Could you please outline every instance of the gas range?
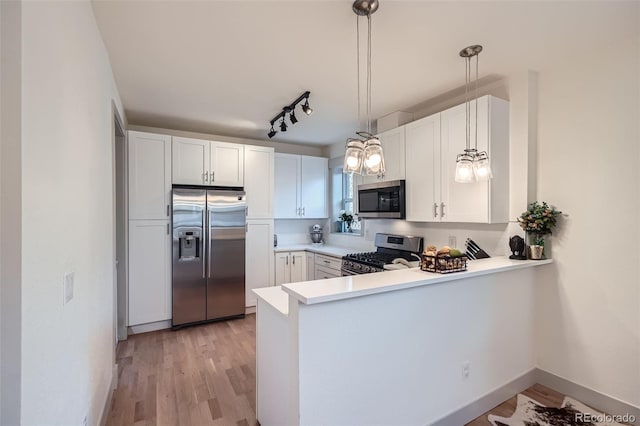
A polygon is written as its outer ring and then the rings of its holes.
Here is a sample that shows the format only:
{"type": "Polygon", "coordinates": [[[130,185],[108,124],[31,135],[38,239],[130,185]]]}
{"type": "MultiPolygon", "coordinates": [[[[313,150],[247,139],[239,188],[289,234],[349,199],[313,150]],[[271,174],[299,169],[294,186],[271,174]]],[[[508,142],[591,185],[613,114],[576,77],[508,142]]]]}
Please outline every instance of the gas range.
{"type": "Polygon", "coordinates": [[[385,271],[385,267],[391,264],[397,259],[402,259],[409,263],[418,260],[423,248],[423,237],[403,236],[388,234],[376,233],[375,244],[378,249],[374,252],[348,254],[342,258],[342,264],[341,271],[343,276],[380,272],[385,271]]]}

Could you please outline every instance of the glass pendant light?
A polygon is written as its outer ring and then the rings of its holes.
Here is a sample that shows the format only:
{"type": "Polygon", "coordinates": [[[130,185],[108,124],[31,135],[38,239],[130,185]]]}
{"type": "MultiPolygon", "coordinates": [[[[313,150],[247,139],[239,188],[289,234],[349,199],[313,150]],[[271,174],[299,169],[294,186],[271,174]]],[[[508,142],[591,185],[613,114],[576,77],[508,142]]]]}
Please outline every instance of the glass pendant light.
{"type": "Polygon", "coordinates": [[[364,144],[361,140],[357,139],[349,138],[347,142],[343,168],[343,173],[353,173],[360,174],[362,170],[363,161],[364,157],[364,144]]]}
{"type": "Polygon", "coordinates": [[[359,17],[366,16],[368,25],[367,42],[366,87],[366,132],[355,132],[363,139],[348,139],[346,149],[343,173],[356,173],[370,175],[382,175],[385,171],[384,154],[380,140],[371,134],[371,16],[378,8],[379,4],[378,0],[356,0],[351,7],[357,16],[357,67],[358,89],[358,115],[359,125],[361,121],[360,77],[360,40],[359,17]]]}
{"type": "Polygon", "coordinates": [[[478,181],[487,181],[493,177],[490,165],[489,157],[487,151],[477,152],[478,142],[478,71],[479,55],[483,48],[481,45],[474,45],[465,48],[458,54],[465,59],[465,79],[466,133],[466,147],[463,154],[458,155],[456,161],[456,166],[455,181],[461,183],[470,183],[478,181]],[[471,58],[476,57],[475,88],[475,141],[474,148],[471,148],[471,124],[470,120],[471,110],[471,58]]]}

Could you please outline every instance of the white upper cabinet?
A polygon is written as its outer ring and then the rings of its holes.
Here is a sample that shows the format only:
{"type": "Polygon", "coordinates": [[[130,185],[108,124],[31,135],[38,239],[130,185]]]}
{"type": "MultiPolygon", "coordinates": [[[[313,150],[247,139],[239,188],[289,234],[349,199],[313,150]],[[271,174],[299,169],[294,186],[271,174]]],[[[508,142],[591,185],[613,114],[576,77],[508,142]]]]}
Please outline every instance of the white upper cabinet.
{"type": "Polygon", "coordinates": [[[406,161],[406,220],[411,221],[427,222],[439,220],[440,180],[439,168],[440,158],[440,113],[415,121],[406,125],[406,150],[407,154],[406,161]]]}
{"type": "Polygon", "coordinates": [[[244,186],[247,197],[247,204],[248,208],[247,215],[247,219],[262,219],[274,217],[273,201],[274,193],[274,149],[269,147],[250,146],[246,145],[244,151],[244,186]]]}
{"type": "Polygon", "coordinates": [[[172,182],[176,184],[236,187],[242,187],[244,183],[244,146],[240,144],[202,140],[198,139],[178,137],[172,137],[172,182]]]}
{"type": "Polygon", "coordinates": [[[300,218],[300,209],[301,161],[301,156],[297,155],[283,154],[275,154],[275,162],[274,217],[282,219],[295,218],[300,218]]]}
{"type": "Polygon", "coordinates": [[[198,185],[209,185],[209,170],[210,142],[206,140],[177,137],[173,137],[172,146],[172,169],[173,173],[172,182],[175,184],[198,185]]]}
{"type": "Polygon", "coordinates": [[[128,163],[129,203],[129,220],[150,220],[167,219],[169,212],[171,185],[171,136],[131,131],[128,134],[128,163]]]}
{"type": "Polygon", "coordinates": [[[389,181],[405,179],[405,126],[386,131],[378,135],[383,149],[385,165],[386,170],[384,174],[376,176],[363,176],[363,183],[371,183],[379,181],[389,181]]]}
{"type": "Polygon", "coordinates": [[[281,219],[288,218],[324,218],[328,217],[327,201],[328,197],[328,158],[315,157],[286,154],[275,154],[275,187],[274,208],[275,218],[281,219]]]}
{"type": "MultiPolygon", "coordinates": [[[[509,105],[506,101],[487,95],[478,99],[478,151],[487,151],[491,164],[493,179],[486,182],[464,183],[455,182],[456,157],[466,148],[466,117],[464,104],[406,125],[406,157],[407,221],[431,221],[477,223],[508,223],[508,197],[509,153],[508,149],[509,121],[509,105]]],[[[475,102],[471,102],[471,146],[475,147],[475,102]]]]}
{"type": "Polygon", "coordinates": [[[327,191],[328,183],[328,159],[319,157],[302,156],[301,163],[301,208],[302,217],[307,218],[324,218],[328,217],[327,204],[328,195],[327,191]]]}
{"type": "Polygon", "coordinates": [[[222,142],[212,141],[210,145],[210,166],[209,173],[210,185],[216,186],[235,187],[242,187],[244,184],[244,145],[222,142]]]}

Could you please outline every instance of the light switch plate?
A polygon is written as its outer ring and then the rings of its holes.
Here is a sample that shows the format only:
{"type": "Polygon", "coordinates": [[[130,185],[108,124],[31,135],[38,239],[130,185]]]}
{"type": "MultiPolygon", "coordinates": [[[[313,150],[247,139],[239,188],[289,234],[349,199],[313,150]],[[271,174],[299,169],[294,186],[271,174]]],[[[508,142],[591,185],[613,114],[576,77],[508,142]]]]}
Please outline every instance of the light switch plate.
{"type": "Polygon", "coordinates": [[[457,240],[456,236],[449,236],[448,239],[448,243],[449,247],[453,248],[457,248],[457,240]]]}
{"type": "Polygon", "coordinates": [[[65,305],[73,299],[74,295],[74,272],[69,272],[64,275],[63,286],[63,295],[64,293],[63,305],[65,305]]]}

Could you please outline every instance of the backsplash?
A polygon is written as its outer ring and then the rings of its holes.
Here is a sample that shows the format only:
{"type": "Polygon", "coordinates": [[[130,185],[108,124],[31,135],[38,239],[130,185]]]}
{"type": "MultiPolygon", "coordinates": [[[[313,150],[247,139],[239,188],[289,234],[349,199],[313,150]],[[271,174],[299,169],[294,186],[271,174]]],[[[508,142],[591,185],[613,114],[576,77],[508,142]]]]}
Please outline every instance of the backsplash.
{"type": "Polygon", "coordinates": [[[453,236],[456,240],[455,246],[464,250],[466,238],[470,238],[491,255],[506,255],[511,253],[508,246],[509,239],[514,235],[519,235],[524,237],[524,233],[516,222],[511,222],[507,224],[498,224],[432,223],[425,223],[409,222],[402,220],[376,219],[367,219],[364,224],[364,236],[360,237],[351,235],[331,234],[326,238],[327,242],[333,245],[347,246],[356,249],[373,249],[375,236],[376,233],[386,233],[424,237],[425,245],[433,244],[439,247],[450,244],[449,237],[453,236]]]}
{"type": "Polygon", "coordinates": [[[276,219],[274,222],[274,226],[275,232],[278,238],[278,245],[305,244],[310,244],[311,242],[310,234],[311,228],[314,224],[320,224],[323,228],[325,241],[326,241],[329,230],[328,226],[330,222],[326,219],[276,219]]]}

